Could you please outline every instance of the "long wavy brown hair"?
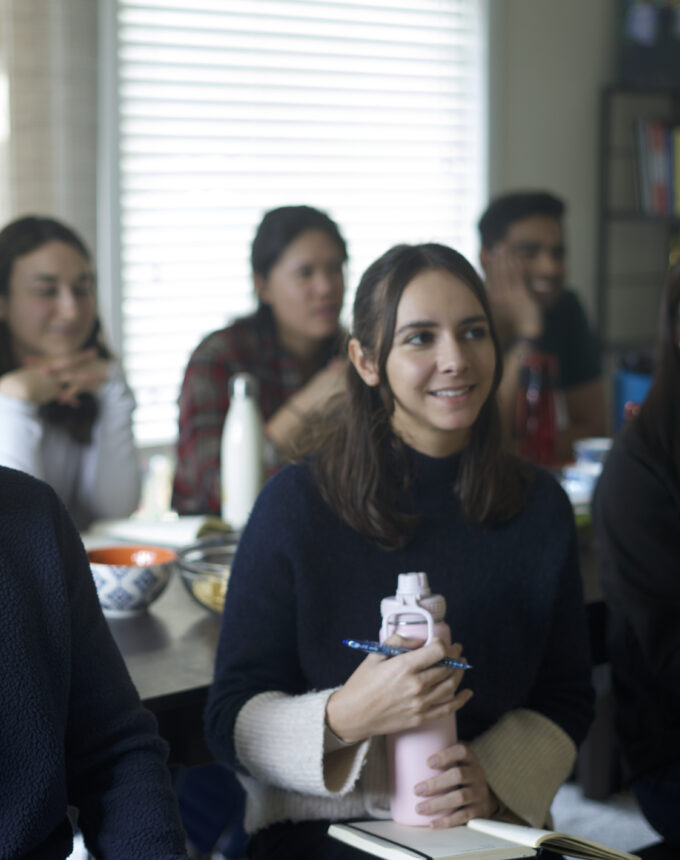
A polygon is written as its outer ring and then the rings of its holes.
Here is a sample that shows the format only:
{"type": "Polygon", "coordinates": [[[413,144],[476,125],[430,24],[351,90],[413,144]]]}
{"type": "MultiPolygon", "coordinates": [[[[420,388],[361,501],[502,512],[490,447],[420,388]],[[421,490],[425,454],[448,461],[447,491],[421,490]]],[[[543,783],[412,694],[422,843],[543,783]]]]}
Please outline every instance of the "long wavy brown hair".
{"type": "MultiPolygon", "coordinates": [[[[15,220],[4,227],[0,232],[0,295],[8,298],[13,265],[18,258],[28,254],[53,241],[61,242],[72,247],[91,264],[92,260],[88,248],[79,236],[69,227],[57,220],[49,217],[30,215],[15,220]]],[[[92,429],[97,417],[98,409],[96,398],[92,394],[83,393],[78,396],[78,405],[74,407],[56,402],[47,403],[40,407],[39,414],[46,422],[62,426],[76,442],[87,445],[91,440],[92,429]]],[[[0,376],[19,367],[12,346],[12,334],[5,320],[0,320],[0,376]]],[[[102,339],[100,322],[97,317],[92,331],[81,349],[95,348],[100,358],[109,359],[113,356],[102,339]]]]}
{"type": "Polygon", "coordinates": [[[461,464],[452,491],[459,500],[464,517],[472,523],[493,523],[509,519],[523,507],[523,466],[503,448],[500,418],[495,395],[503,373],[501,353],[483,284],[472,266],[461,254],[446,246],[432,243],[412,246],[399,244],[385,253],[364,272],[354,299],[352,334],[378,371],[379,381],[374,388],[365,384],[352,364],[347,367],[346,392],[330,403],[323,420],[312,423],[298,450],[298,460],[309,458],[324,500],[348,525],[371,540],[390,548],[404,547],[412,535],[418,520],[404,511],[401,501],[413,477],[410,471],[408,451],[403,441],[392,431],[391,420],[394,410],[394,399],[386,373],[387,360],[392,347],[399,303],[406,286],[424,270],[443,270],[462,280],[476,296],[488,321],[495,352],[495,365],[492,389],[471,430],[469,443],[461,453],[461,464]]]}
{"type": "Polygon", "coordinates": [[[630,425],[631,431],[638,433],[657,460],[674,468],[676,478],[680,480],[680,262],[670,270],[666,282],[660,309],[658,352],[655,372],[650,390],[637,415],[630,425]]]}

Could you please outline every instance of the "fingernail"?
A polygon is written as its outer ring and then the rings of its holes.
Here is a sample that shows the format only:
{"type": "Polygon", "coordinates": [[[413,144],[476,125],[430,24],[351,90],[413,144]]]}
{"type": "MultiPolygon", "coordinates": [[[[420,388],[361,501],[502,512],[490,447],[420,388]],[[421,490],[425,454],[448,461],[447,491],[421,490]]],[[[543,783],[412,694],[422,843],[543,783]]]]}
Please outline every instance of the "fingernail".
{"type": "Polygon", "coordinates": [[[421,795],[425,793],[426,785],[423,783],[420,784],[416,785],[414,791],[416,795],[421,795]]]}
{"type": "Polygon", "coordinates": [[[416,811],[419,813],[426,813],[429,811],[429,807],[427,802],[423,802],[425,803],[421,803],[416,806],[416,811]]]}
{"type": "Polygon", "coordinates": [[[440,761],[439,757],[436,753],[428,759],[428,765],[433,768],[436,768],[440,766],[440,761]]]}

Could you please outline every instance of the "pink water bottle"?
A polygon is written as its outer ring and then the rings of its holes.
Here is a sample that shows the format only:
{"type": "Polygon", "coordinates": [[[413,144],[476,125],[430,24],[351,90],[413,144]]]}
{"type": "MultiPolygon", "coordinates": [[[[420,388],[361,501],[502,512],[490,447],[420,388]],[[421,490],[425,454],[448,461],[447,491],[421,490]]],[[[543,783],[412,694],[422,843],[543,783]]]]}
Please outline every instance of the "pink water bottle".
{"type": "MultiPolygon", "coordinates": [[[[414,807],[425,798],[415,795],[415,785],[441,772],[428,766],[427,761],[429,757],[456,743],[457,735],[455,714],[431,721],[419,727],[387,735],[387,749],[391,815],[396,822],[411,825],[426,825],[435,817],[419,814],[414,807]]],[[[431,593],[426,572],[399,574],[396,594],[381,600],[382,625],[379,639],[383,641],[395,632],[404,637],[424,639],[427,645],[434,636],[451,645],[451,629],[444,621],[446,602],[444,596],[431,593]]]]}

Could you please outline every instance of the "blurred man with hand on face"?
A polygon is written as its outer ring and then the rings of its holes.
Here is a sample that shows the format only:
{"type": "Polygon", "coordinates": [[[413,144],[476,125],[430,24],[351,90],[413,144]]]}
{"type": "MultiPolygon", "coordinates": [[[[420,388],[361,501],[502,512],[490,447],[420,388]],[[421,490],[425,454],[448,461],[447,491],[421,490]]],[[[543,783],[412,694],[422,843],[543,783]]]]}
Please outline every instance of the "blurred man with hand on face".
{"type": "Polygon", "coordinates": [[[566,256],[562,222],[565,207],[563,202],[548,192],[510,192],[493,199],[478,223],[482,245],[480,260],[486,276],[486,285],[503,350],[504,374],[498,395],[504,427],[509,438],[513,437],[521,364],[530,353],[537,351],[550,353],[557,359],[558,387],[557,407],[558,423],[558,457],[562,460],[572,459],[572,443],[576,439],[607,434],[605,399],[598,343],[589,326],[577,294],[565,288],[566,256]]]}

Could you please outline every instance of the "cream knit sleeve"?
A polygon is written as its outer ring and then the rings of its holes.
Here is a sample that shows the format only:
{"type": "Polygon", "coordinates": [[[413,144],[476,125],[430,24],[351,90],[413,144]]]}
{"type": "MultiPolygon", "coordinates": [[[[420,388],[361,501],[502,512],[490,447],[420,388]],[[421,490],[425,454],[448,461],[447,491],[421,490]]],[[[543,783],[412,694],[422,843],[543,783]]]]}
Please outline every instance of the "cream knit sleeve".
{"type": "Polygon", "coordinates": [[[295,696],[277,692],[261,693],[248,700],[238,714],[235,726],[235,748],[239,760],[256,780],[285,790],[320,796],[345,795],[354,788],[365,760],[369,745],[369,741],[325,755],[325,705],[333,690],[329,689],[295,696]]]}
{"type": "Polygon", "coordinates": [[[557,790],[570,774],[577,752],[574,742],[556,723],[539,713],[525,708],[507,712],[496,724],[473,740],[469,746],[478,758],[485,771],[488,784],[504,806],[523,823],[540,828],[551,825],[550,806],[557,790]]]}

